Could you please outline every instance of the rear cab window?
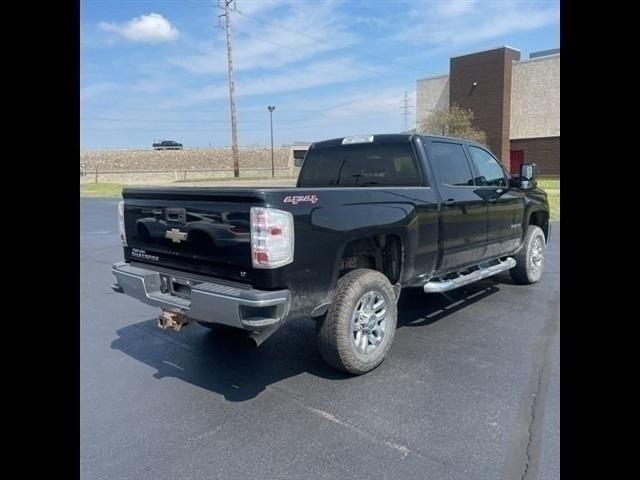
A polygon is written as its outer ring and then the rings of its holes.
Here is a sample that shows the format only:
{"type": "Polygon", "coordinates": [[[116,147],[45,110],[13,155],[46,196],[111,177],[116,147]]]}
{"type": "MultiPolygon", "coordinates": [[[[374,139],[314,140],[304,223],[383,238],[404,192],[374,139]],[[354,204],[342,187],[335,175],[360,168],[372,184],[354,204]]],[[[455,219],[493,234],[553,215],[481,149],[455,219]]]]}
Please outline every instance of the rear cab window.
{"type": "Polygon", "coordinates": [[[332,142],[325,145],[317,144],[308,150],[298,181],[298,187],[317,187],[340,186],[362,187],[371,186],[425,186],[417,161],[415,152],[411,142],[407,140],[395,142],[381,142],[342,144],[332,142]]]}

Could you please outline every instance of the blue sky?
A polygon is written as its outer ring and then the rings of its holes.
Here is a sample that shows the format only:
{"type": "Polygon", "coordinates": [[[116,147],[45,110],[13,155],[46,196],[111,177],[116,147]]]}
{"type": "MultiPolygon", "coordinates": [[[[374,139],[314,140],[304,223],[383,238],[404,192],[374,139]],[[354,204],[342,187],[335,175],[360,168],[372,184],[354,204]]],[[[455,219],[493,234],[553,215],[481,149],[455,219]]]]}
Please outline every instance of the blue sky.
{"type": "MultiPolygon", "coordinates": [[[[403,122],[400,109],[403,93],[407,90],[415,110],[415,87],[417,78],[448,73],[449,56],[506,45],[521,49],[523,59],[531,52],[559,47],[559,1],[463,0],[433,1],[369,0],[236,0],[237,11],[231,12],[239,145],[267,145],[269,141],[269,116],[266,105],[274,105],[274,144],[279,145],[347,135],[401,131],[403,122]]],[[[218,0],[81,0],[81,148],[148,148],[155,139],[173,139],[192,147],[229,145],[230,137],[226,47],[223,29],[218,29],[218,0]]]]}

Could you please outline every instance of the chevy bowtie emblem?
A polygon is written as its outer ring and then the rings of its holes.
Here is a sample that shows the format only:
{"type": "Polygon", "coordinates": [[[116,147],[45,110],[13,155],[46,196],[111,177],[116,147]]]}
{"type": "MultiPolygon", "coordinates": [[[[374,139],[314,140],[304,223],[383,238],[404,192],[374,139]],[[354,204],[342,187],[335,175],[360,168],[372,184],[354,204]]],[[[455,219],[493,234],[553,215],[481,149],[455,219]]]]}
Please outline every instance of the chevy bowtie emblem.
{"type": "Polygon", "coordinates": [[[166,232],[165,234],[165,238],[170,239],[172,242],[176,243],[180,243],[181,241],[185,241],[187,238],[187,233],[185,232],[181,232],[180,230],[172,228],[172,229],[166,232]]]}

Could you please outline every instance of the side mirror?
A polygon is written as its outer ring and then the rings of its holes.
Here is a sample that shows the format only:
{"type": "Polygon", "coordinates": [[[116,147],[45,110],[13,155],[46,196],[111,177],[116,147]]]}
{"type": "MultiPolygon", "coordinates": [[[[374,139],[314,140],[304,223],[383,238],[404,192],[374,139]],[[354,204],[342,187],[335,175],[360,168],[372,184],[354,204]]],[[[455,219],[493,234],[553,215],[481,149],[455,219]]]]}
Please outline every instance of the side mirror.
{"type": "Polygon", "coordinates": [[[521,188],[531,188],[535,187],[536,183],[537,175],[537,165],[534,163],[525,163],[520,166],[520,172],[519,179],[521,188]]]}

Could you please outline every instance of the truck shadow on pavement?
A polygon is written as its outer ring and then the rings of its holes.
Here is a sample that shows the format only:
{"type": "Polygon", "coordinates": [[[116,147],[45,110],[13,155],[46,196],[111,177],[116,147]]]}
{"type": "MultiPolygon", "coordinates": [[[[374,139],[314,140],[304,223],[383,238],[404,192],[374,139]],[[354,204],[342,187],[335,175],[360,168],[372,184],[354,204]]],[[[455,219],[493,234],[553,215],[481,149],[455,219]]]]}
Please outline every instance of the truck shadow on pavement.
{"type": "MultiPolygon", "coordinates": [[[[331,380],[348,380],[354,377],[334,369],[325,364],[317,350],[315,343],[315,321],[293,320],[284,325],[257,350],[250,346],[243,332],[218,334],[196,324],[180,332],[164,331],[157,327],[156,318],[117,329],[118,338],[112,342],[111,347],[155,369],[154,377],[158,379],[176,378],[222,396],[229,401],[240,402],[254,398],[274,383],[305,373],[331,380]]],[[[398,337],[404,327],[425,327],[500,291],[499,283],[510,283],[508,277],[496,276],[444,294],[426,294],[420,289],[403,289],[398,305],[398,337]]]]}

